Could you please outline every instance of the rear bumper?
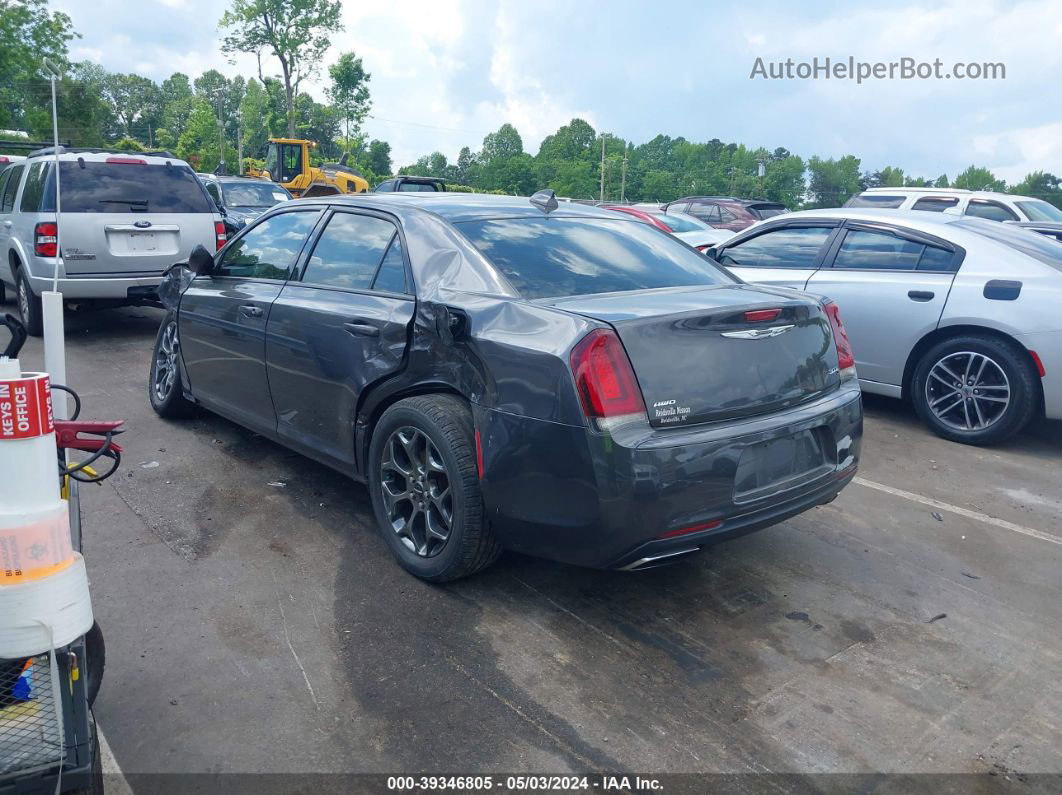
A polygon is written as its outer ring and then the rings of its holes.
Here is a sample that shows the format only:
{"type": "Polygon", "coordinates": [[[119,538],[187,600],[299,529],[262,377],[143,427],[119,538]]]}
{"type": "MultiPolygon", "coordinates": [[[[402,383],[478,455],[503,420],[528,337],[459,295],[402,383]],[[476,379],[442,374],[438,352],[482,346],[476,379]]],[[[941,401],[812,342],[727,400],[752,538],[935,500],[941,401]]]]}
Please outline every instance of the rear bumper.
{"type": "Polygon", "coordinates": [[[501,544],[521,552],[573,564],[603,568],[636,568],[654,564],[657,556],[674,556],[767,527],[833,498],[854,476],[859,459],[862,430],[862,410],[858,385],[851,384],[825,398],[797,408],[735,423],[708,425],[687,430],[644,431],[636,438],[619,439],[584,428],[557,424],[475,407],[475,420],[483,441],[483,489],[488,517],[501,544]],[[734,500],[734,483],[741,455],[748,447],[816,428],[833,444],[826,448],[827,463],[813,478],[748,500],[734,500]],[[706,530],[661,540],[663,533],[708,522],[722,522],[706,530]]]}
{"type": "MultiPolygon", "coordinates": [[[[110,300],[135,302],[154,295],[162,279],[161,275],[133,277],[93,277],[81,278],[61,277],[58,281],[58,287],[65,299],[76,300],[110,300]]],[[[38,295],[53,289],[53,279],[48,276],[35,275],[30,272],[29,281],[34,293],[38,295]]]]}
{"type": "Polygon", "coordinates": [[[1044,401],[1045,416],[1049,419],[1062,420],[1062,331],[1018,335],[1017,339],[1028,349],[1036,352],[1044,367],[1045,374],[1041,379],[1044,401]]]}

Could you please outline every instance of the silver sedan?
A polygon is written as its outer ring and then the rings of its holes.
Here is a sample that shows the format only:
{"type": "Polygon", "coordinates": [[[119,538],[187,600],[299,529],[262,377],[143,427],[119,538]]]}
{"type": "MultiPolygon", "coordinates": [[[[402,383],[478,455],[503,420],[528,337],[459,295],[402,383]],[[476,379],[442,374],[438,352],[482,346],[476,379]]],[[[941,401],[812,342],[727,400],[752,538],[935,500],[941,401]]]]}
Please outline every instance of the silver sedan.
{"type": "Polygon", "coordinates": [[[863,391],[911,400],[921,418],[942,437],[974,445],[1000,442],[1021,430],[1038,410],[1049,418],[1062,420],[1062,243],[1026,230],[981,219],[933,213],[852,208],[796,212],[758,223],[708,252],[745,281],[796,288],[835,299],[843,311],[863,391]]]}

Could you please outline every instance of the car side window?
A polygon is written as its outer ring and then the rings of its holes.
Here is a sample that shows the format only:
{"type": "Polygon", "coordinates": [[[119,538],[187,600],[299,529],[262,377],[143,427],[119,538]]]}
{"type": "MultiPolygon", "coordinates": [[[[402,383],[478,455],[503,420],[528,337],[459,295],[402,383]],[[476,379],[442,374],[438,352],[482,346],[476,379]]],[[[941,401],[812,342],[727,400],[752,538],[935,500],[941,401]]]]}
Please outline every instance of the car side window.
{"type": "Polygon", "coordinates": [[[20,202],[20,211],[25,212],[40,212],[47,172],[47,164],[43,162],[36,162],[30,169],[20,202]]]}
{"type": "Polygon", "coordinates": [[[370,289],[383,259],[397,231],[393,223],[378,217],[340,212],[333,215],[317,241],[301,280],[305,283],[348,289],[370,289]]]}
{"type": "Polygon", "coordinates": [[[867,270],[910,270],[948,272],[954,270],[955,255],[952,251],[890,234],[860,230],[848,230],[833,263],[834,269],[867,270]]]}
{"type": "Polygon", "coordinates": [[[721,223],[729,223],[737,220],[737,216],[725,208],[721,207],[718,207],[720,215],[720,219],[721,223]]]}
{"type": "Polygon", "coordinates": [[[820,250],[833,231],[833,227],[789,227],[767,232],[724,249],[719,260],[722,264],[740,267],[815,268],[820,250]]]}
{"type": "Polygon", "coordinates": [[[12,169],[10,167],[0,172],[0,196],[1,198],[6,190],[6,186],[10,177],[11,171],[12,169]]]}
{"type": "Polygon", "coordinates": [[[395,293],[407,293],[408,289],[406,277],[406,271],[401,238],[398,234],[395,234],[384,258],[380,265],[372,285],[372,289],[395,293]]]}
{"type": "Polygon", "coordinates": [[[709,224],[718,223],[722,223],[722,217],[720,207],[714,204],[705,204],[703,205],[693,205],[693,207],[698,213],[699,218],[709,224]]]}
{"type": "Polygon", "coordinates": [[[669,213],[682,213],[687,212],[689,204],[685,202],[678,202],[667,205],[666,212],[669,213]]]}
{"type": "Polygon", "coordinates": [[[903,270],[915,270],[925,245],[888,234],[849,229],[832,265],[836,269],[903,270]]]}
{"type": "Polygon", "coordinates": [[[942,212],[946,209],[957,205],[960,199],[953,197],[925,197],[917,200],[914,204],[911,209],[916,210],[936,212],[942,212]]]}
{"type": "Polygon", "coordinates": [[[2,197],[0,200],[0,213],[9,213],[13,211],[14,207],[15,197],[24,166],[20,164],[8,169],[8,180],[3,190],[2,197]]]}
{"type": "Polygon", "coordinates": [[[288,212],[269,217],[255,225],[234,241],[226,251],[214,274],[220,277],[230,277],[283,280],[288,278],[296,258],[301,249],[306,237],[312,229],[319,216],[319,210],[288,212]]]}
{"type": "Polygon", "coordinates": [[[1018,220],[1018,216],[1008,208],[998,202],[987,200],[975,199],[971,199],[964,214],[968,215],[998,221],[1018,220]]]}

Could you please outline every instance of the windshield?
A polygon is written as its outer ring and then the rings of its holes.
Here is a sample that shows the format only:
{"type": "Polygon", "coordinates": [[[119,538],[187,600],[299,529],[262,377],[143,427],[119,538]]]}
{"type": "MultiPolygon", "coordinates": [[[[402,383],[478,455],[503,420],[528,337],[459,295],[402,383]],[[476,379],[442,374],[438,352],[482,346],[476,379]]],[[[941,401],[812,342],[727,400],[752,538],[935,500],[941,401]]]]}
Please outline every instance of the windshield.
{"type": "Polygon", "coordinates": [[[680,233],[713,229],[708,225],[690,216],[677,214],[661,213],[652,213],[652,216],[666,226],[674,233],[680,233]]]}
{"type": "Polygon", "coordinates": [[[1030,201],[1018,201],[1017,204],[1031,221],[1044,222],[1062,222],[1062,210],[1047,202],[1042,200],[1032,200],[1030,201]]]}
{"type": "Polygon", "coordinates": [[[455,225],[509,280],[524,298],[534,299],[679,286],[730,284],[739,281],[677,240],[639,221],[554,216],[549,218],[528,218],[462,222],[455,225]]]}
{"type": "Polygon", "coordinates": [[[1007,245],[1056,269],[1062,271],[1062,243],[1048,236],[1020,227],[979,219],[964,218],[954,222],[956,225],[990,239],[1007,245]]]}
{"type": "Polygon", "coordinates": [[[761,219],[765,219],[785,214],[789,211],[783,206],[760,205],[749,208],[761,219]]]}
{"type": "Polygon", "coordinates": [[[280,186],[264,182],[222,182],[221,187],[225,206],[236,207],[269,207],[292,197],[280,186]]]}
{"type": "MultiPolygon", "coordinates": [[[[213,213],[214,208],[199,179],[190,168],[184,165],[159,165],[143,163],[71,162],[60,162],[62,213],[213,213]]],[[[54,211],[55,182],[53,169],[49,173],[45,199],[42,203],[42,211],[54,211]]]]}

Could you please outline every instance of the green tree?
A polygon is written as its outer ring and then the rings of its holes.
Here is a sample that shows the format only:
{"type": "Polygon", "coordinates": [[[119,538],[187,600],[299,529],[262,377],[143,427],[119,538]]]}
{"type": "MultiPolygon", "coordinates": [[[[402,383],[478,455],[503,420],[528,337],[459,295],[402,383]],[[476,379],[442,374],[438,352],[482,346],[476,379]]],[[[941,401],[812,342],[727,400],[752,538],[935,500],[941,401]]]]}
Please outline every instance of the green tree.
{"type": "Polygon", "coordinates": [[[234,0],[219,22],[219,27],[228,31],[222,42],[222,51],[229,54],[240,52],[255,54],[261,60],[262,54],[271,55],[279,60],[287,107],[288,134],[294,138],[296,131],[295,101],[302,81],[314,74],[333,36],[343,28],[340,22],[341,3],[337,0],[234,0]]]}
{"type": "MultiPolygon", "coordinates": [[[[185,129],[177,141],[177,150],[175,154],[182,159],[188,161],[196,171],[212,172],[219,166],[222,145],[222,141],[219,135],[216,114],[214,110],[205,98],[197,97],[194,102],[193,109],[185,129]]],[[[237,156],[235,149],[226,141],[224,144],[226,164],[235,164],[237,156]]]]}
{"type": "Polygon", "coordinates": [[[391,149],[390,144],[384,141],[374,139],[369,143],[368,148],[367,167],[377,176],[382,177],[392,175],[392,170],[391,149]]]}
{"type": "Polygon", "coordinates": [[[160,88],[162,107],[162,125],[171,136],[178,138],[184,130],[192,110],[194,93],[189,77],[178,71],[162,82],[160,88]]]}
{"type": "Polygon", "coordinates": [[[860,191],[860,160],[852,155],[847,155],[837,159],[824,160],[816,156],[811,157],[808,162],[808,170],[810,177],[808,187],[809,200],[808,207],[839,207],[850,197],[860,191]]]}
{"type": "Polygon", "coordinates": [[[352,52],[346,52],[329,68],[330,84],[326,91],[328,97],[336,109],[345,129],[344,136],[348,139],[359,134],[361,126],[371,107],[369,88],[370,74],[364,70],[362,60],[352,52]]]}
{"type": "Polygon", "coordinates": [[[957,176],[951,187],[978,191],[982,190],[993,191],[1005,191],[1005,182],[997,178],[986,168],[971,165],[967,169],[957,176]]]}
{"type": "Polygon", "coordinates": [[[42,59],[46,58],[59,69],[66,70],[69,43],[80,36],[73,29],[69,16],[64,13],[48,11],[46,0],[6,0],[0,4],[0,110],[0,127],[18,127],[26,125],[26,113],[38,105],[43,105],[47,95],[47,81],[41,80],[42,59]]]}
{"type": "Polygon", "coordinates": [[[1034,197],[1043,199],[1057,207],[1062,208],[1062,187],[1060,187],[1060,178],[1050,173],[1038,171],[1029,174],[1020,182],[1010,187],[1009,192],[1016,194],[1034,197]]]}

